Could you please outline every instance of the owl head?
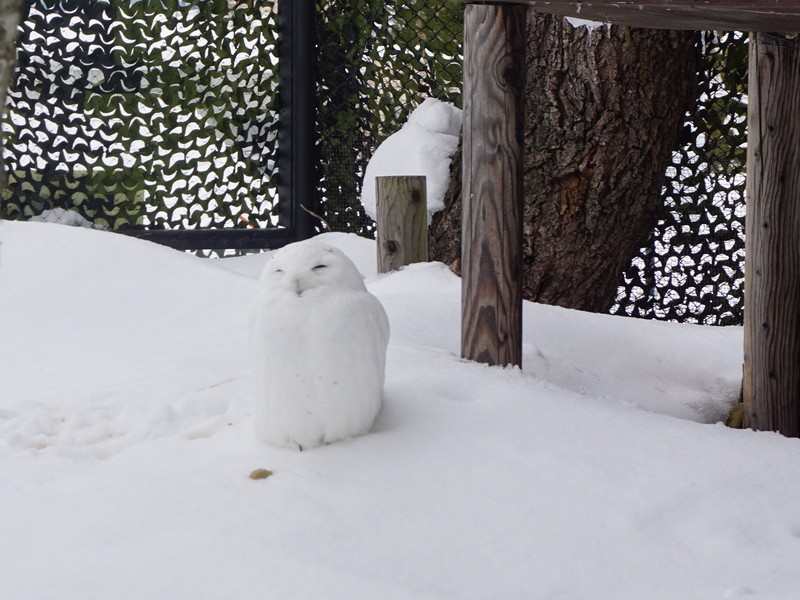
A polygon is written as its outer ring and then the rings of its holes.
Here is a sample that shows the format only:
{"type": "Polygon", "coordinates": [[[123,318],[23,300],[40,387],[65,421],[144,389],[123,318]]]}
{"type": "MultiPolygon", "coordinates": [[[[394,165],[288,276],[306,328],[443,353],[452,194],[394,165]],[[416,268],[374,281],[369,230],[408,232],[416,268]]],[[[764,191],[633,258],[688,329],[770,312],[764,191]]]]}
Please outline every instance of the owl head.
{"type": "Polygon", "coordinates": [[[287,245],[275,252],[265,266],[261,276],[261,283],[274,290],[281,290],[301,297],[310,294],[315,294],[322,290],[345,289],[362,291],[366,289],[363,278],[351,260],[340,249],[312,239],[287,245]]]}

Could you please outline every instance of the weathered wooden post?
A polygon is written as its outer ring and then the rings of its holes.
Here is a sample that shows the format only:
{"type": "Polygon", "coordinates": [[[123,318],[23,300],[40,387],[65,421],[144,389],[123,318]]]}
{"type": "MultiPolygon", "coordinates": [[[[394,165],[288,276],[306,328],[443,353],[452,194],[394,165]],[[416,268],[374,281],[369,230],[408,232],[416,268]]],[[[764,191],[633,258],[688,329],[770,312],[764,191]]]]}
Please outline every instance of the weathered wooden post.
{"type": "Polygon", "coordinates": [[[521,279],[523,172],[523,108],[525,17],[527,8],[519,5],[469,4],[465,7],[464,26],[463,223],[462,240],[462,357],[494,365],[521,365],[522,300],[521,279]]]}
{"type": "Polygon", "coordinates": [[[771,33],[755,33],[750,37],[750,54],[748,127],[746,247],[744,323],[744,396],[745,426],[761,430],[779,431],[787,436],[800,437],[800,44],[797,38],[771,33]]]}
{"type": "Polygon", "coordinates": [[[427,213],[426,178],[422,176],[386,176],[376,178],[376,192],[378,272],[383,273],[394,270],[411,263],[427,261],[427,213]]]}

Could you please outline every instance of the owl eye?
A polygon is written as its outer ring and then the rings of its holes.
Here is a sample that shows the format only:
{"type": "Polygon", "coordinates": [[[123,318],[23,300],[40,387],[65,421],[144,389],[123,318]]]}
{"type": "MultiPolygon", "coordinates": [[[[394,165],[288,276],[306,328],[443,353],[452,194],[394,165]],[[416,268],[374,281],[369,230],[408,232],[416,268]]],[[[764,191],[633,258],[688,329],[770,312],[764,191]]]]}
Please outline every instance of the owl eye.
{"type": "Polygon", "coordinates": [[[274,273],[283,273],[283,270],[281,269],[275,269],[274,273]]]}
{"type": "Polygon", "coordinates": [[[312,270],[318,270],[322,269],[327,268],[328,265],[324,264],[321,264],[314,266],[312,270]]]}

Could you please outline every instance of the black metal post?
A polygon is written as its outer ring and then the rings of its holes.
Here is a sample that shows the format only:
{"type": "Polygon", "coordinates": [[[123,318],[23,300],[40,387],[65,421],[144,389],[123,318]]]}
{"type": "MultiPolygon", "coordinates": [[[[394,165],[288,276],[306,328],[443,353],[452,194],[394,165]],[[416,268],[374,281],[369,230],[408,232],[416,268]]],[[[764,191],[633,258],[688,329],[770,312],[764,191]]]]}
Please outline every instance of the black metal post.
{"type": "Polygon", "coordinates": [[[279,3],[278,14],[279,46],[279,91],[278,163],[279,225],[291,229],[291,240],[296,241],[312,237],[315,233],[315,225],[318,221],[311,213],[319,213],[316,182],[316,82],[315,0],[287,0],[279,3]]]}

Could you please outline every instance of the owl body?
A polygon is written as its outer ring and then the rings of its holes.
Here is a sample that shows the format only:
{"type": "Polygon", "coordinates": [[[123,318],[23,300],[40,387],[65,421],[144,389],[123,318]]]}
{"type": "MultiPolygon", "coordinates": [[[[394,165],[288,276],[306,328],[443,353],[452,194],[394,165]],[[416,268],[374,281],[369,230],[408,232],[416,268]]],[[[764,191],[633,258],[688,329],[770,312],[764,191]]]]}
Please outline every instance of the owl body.
{"type": "Polygon", "coordinates": [[[379,301],[367,291],[360,273],[349,259],[336,248],[310,240],[287,246],[274,254],[262,272],[256,302],[251,315],[251,346],[256,384],[256,401],[254,415],[256,435],[262,442],[303,449],[367,433],[381,407],[389,330],[388,319],[379,301]]]}

